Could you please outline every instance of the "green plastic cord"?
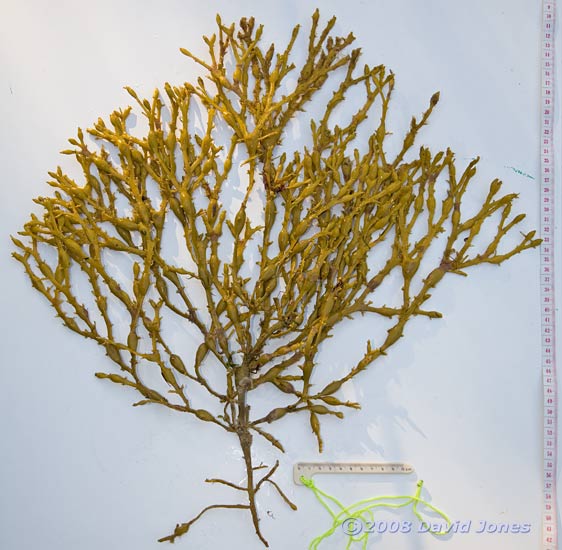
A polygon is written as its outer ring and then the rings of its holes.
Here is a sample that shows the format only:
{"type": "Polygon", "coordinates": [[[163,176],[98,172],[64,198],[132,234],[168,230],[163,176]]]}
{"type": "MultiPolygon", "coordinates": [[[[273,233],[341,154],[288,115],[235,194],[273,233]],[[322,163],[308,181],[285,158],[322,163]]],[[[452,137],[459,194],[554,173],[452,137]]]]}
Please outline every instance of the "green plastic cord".
{"type": "MultiPolygon", "coordinates": [[[[309,546],[309,550],[317,550],[321,542],[332,535],[345,521],[354,520],[364,523],[373,522],[375,508],[389,508],[393,509],[402,508],[412,504],[412,511],[422,525],[429,526],[419,513],[418,508],[420,504],[434,512],[445,520],[447,524],[447,529],[431,533],[435,535],[447,535],[452,522],[445,513],[420,497],[423,484],[421,479],[417,484],[417,489],[414,495],[391,496],[387,495],[365,499],[346,507],[334,497],[326,493],[317,487],[312,479],[301,476],[301,482],[313,492],[319,502],[328,512],[332,518],[332,526],[324,533],[312,540],[309,546]],[[329,506],[329,502],[334,503],[339,511],[335,513],[329,506]]],[[[361,550],[366,550],[370,532],[361,530],[356,534],[346,532],[348,540],[345,550],[349,550],[354,542],[362,543],[361,550]]]]}

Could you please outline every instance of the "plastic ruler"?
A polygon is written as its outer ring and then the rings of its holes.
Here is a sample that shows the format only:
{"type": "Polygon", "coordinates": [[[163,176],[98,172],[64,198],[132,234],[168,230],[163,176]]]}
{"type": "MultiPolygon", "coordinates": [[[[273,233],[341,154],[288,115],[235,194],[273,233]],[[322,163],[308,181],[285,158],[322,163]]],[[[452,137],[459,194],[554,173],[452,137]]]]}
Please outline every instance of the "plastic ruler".
{"type": "Polygon", "coordinates": [[[394,463],[386,462],[382,463],[368,462],[363,463],[359,462],[301,462],[294,465],[293,472],[294,482],[300,485],[302,484],[300,480],[301,476],[308,478],[316,474],[409,474],[414,472],[414,468],[408,464],[398,462],[394,463]]]}
{"type": "MultiPolygon", "coordinates": [[[[558,550],[556,473],[557,465],[557,396],[555,350],[555,281],[554,277],[555,225],[554,213],[555,205],[554,142],[554,68],[556,5],[556,0],[543,0],[542,11],[541,111],[541,155],[540,160],[541,180],[541,216],[540,227],[542,242],[540,252],[541,315],[541,337],[544,408],[544,442],[542,537],[542,550],[558,550]]],[[[296,463],[294,467],[294,483],[301,484],[300,475],[307,477],[319,473],[329,474],[350,473],[374,474],[379,473],[413,473],[413,467],[402,463],[296,463]]]]}
{"type": "Polygon", "coordinates": [[[555,349],[555,284],[554,271],[555,231],[554,217],[555,203],[555,177],[554,173],[553,112],[555,98],[554,89],[555,0],[543,0],[542,29],[542,51],[541,136],[541,220],[540,225],[542,242],[540,253],[542,366],[544,401],[544,444],[542,536],[542,546],[544,550],[558,550],[557,529],[556,477],[557,445],[557,399],[555,349]]]}

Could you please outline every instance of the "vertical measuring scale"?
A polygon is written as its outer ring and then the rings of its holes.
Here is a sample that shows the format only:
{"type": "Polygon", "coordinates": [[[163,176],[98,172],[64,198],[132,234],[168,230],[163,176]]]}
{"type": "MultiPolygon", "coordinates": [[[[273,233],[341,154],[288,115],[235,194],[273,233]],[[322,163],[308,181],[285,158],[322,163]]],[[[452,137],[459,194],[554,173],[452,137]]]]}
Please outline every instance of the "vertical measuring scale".
{"type": "Polygon", "coordinates": [[[556,314],[554,296],[555,292],[554,263],[555,239],[554,222],[555,194],[553,126],[554,92],[554,52],[555,0],[543,0],[542,28],[541,35],[542,42],[541,81],[541,170],[541,206],[540,210],[541,216],[540,226],[542,242],[540,252],[541,316],[541,349],[544,399],[544,451],[543,484],[542,545],[544,550],[558,550],[556,487],[557,435],[557,398],[555,352],[555,318],[556,314]]]}

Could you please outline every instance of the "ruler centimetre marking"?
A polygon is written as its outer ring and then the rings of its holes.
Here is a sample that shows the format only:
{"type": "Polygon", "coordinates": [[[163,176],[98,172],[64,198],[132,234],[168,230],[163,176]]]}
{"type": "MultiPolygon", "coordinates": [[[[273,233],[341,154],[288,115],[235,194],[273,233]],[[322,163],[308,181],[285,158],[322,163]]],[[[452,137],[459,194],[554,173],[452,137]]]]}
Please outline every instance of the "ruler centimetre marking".
{"type": "Polygon", "coordinates": [[[383,463],[367,462],[363,463],[359,462],[327,462],[323,463],[319,462],[295,463],[293,470],[294,482],[299,485],[303,485],[299,477],[303,476],[309,478],[313,475],[318,473],[323,474],[409,474],[414,472],[414,468],[407,464],[398,462],[394,463],[385,462],[383,463]]]}
{"type": "Polygon", "coordinates": [[[542,26],[541,95],[541,156],[540,160],[541,178],[541,216],[540,227],[542,242],[540,252],[541,316],[541,351],[543,382],[544,428],[543,500],[542,523],[542,546],[544,550],[558,550],[557,531],[556,475],[557,447],[557,399],[555,349],[555,303],[554,299],[555,285],[554,271],[555,229],[554,221],[555,195],[553,125],[554,87],[555,0],[543,0],[542,26]]]}
{"type": "MultiPolygon", "coordinates": [[[[541,93],[541,133],[540,140],[541,154],[540,161],[541,179],[541,212],[540,229],[542,241],[540,253],[541,317],[541,359],[543,379],[544,423],[543,509],[542,518],[542,545],[544,550],[558,550],[557,529],[556,475],[557,447],[557,400],[555,346],[554,253],[555,240],[554,221],[555,197],[553,124],[554,90],[554,54],[555,0],[543,0],[542,26],[541,93]]],[[[401,463],[296,463],[294,467],[294,482],[301,485],[300,476],[309,477],[317,473],[409,474],[414,471],[411,466],[401,463]]]]}

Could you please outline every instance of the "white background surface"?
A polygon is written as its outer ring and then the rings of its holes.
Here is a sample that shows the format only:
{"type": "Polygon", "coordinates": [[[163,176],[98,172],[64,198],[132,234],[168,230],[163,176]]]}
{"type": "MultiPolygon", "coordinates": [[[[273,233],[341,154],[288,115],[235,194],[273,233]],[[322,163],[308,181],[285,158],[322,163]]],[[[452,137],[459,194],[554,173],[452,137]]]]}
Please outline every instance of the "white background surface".
{"type": "MultiPolygon", "coordinates": [[[[242,464],[236,442],[211,426],[156,408],[131,408],[137,395],[93,377],[95,371],[108,370],[108,360],[98,347],[62,327],[45,301],[33,291],[18,264],[10,259],[9,235],[19,230],[33,207],[32,198],[49,192],[45,173],[57,166],[66,138],[130,101],[121,87],[128,84],[146,95],[166,81],[178,84],[199,74],[193,64],[178,52],[180,45],[203,55],[201,35],[214,33],[216,11],[228,22],[252,15],[266,26],[266,41],[285,41],[294,23],[301,22],[306,33],[315,2],[140,1],[52,2],[1,0],[0,5],[0,241],[1,260],[0,333],[0,547],[4,550],[97,550],[162,548],[155,540],[195,514],[204,505],[220,501],[224,492],[203,483],[206,476],[242,480],[242,464]]],[[[431,305],[445,314],[442,320],[415,319],[389,356],[345,388],[344,397],[361,401],[363,409],[324,424],[325,460],[399,460],[413,463],[417,474],[406,480],[317,477],[318,484],[347,503],[364,497],[413,491],[416,479],[424,478],[427,498],[455,519],[472,522],[472,532],[441,540],[425,535],[386,535],[372,539],[369,548],[427,550],[436,548],[529,550],[540,547],[542,439],[538,257],[537,250],[526,252],[500,267],[476,267],[467,280],[450,278],[433,294],[431,305]],[[530,534],[475,534],[480,521],[532,524],[530,534]]],[[[441,90],[440,104],[419,141],[436,149],[451,146],[461,163],[478,154],[482,157],[479,177],[483,185],[497,175],[520,196],[516,210],[529,213],[521,230],[538,228],[540,53],[540,3],[529,0],[417,1],[413,0],[322,2],[323,20],[335,13],[338,33],[353,31],[367,63],[384,63],[396,73],[392,128],[400,135],[412,114],[421,113],[433,91],[441,90]]],[[[306,417],[295,416],[272,427],[287,448],[277,479],[300,508],[292,513],[273,492],[260,495],[263,530],[273,549],[302,548],[329,526],[328,516],[304,488],[292,485],[292,463],[319,459],[306,417]]],[[[261,548],[244,512],[216,511],[175,544],[179,549],[261,548]]],[[[371,332],[369,321],[361,320],[339,328],[319,359],[338,368],[353,362],[371,332]]],[[[259,443],[255,455],[271,463],[276,454],[259,443]]],[[[345,548],[340,532],[319,548],[345,548]]],[[[399,519],[414,519],[406,511],[399,519]]]]}

